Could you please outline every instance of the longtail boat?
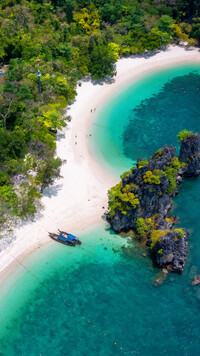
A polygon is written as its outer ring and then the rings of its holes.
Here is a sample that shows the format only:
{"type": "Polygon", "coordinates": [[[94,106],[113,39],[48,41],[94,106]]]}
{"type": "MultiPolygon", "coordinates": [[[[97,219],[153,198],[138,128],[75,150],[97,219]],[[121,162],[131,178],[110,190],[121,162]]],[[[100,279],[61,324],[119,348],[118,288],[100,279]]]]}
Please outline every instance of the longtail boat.
{"type": "Polygon", "coordinates": [[[66,238],[68,238],[74,242],[72,243],[79,244],[80,246],[81,242],[75,235],[73,235],[68,233],[64,231],[62,231],[58,229],[59,233],[66,238]]]}
{"type": "Polygon", "coordinates": [[[75,243],[69,238],[65,237],[61,234],[50,233],[49,231],[49,236],[54,240],[66,245],[73,246],[75,246],[75,243]]]}

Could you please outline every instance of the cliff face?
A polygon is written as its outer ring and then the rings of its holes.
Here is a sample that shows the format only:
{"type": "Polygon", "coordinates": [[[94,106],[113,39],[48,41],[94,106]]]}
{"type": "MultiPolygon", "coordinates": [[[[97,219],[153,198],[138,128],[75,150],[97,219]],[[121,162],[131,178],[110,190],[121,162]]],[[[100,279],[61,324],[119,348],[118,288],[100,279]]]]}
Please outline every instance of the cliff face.
{"type": "Polygon", "coordinates": [[[153,258],[158,266],[162,267],[166,266],[174,271],[182,271],[186,258],[188,250],[188,232],[184,229],[173,229],[174,220],[167,217],[170,211],[173,203],[172,198],[178,193],[177,188],[180,184],[183,176],[197,176],[200,172],[200,157],[199,153],[200,141],[198,134],[192,134],[182,142],[179,159],[175,156],[176,152],[176,148],[169,146],[165,146],[157,151],[148,161],[143,161],[139,158],[136,165],[131,171],[124,174],[121,182],[110,190],[108,194],[109,198],[109,211],[107,215],[107,219],[110,223],[113,230],[117,233],[133,230],[141,240],[145,241],[147,246],[151,249],[153,258]]]}
{"type": "Polygon", "coordinates": [[[181,147],[179,156],[179,160],[186,163],[186,165],[182,172],[185,177],[195,177],[199,175],[200,171],[200,140],[199,135],[195,134],[196,135],[192,135],[183,141],[181,147]]]}
{"type": "Polygon", "coordinates": [[[130,206],[129,210],[129,202],[127,202],[127,211],[125,215],[122,210],[117,208],[113,217],[110,217],[109,220],[114,231],[118,233],[124,231],[128,231],[135,228],[135,224],[138,218],[142,218],[144,219],[149,218],[156,214],[159,214],[160,218],[165,218],[172,205],[172,201],[171,196],[176,193],[176,180],[181,182],[182,178],[177,174],[176,163],[179,170],[181,167],[176,157],[175,159],[176,148],[167,145],[155,153],[149,160],[149,162],[144,162],[140,159],[138,159],[136,168],[132,169],[131,173],[127,174],[122,180],[122,191],[126,186],[130,186],[129,191],[136,195],[139,202],[135,208],[130,206]],[[170,187],[170,181],[166,174],[166,169],[171,169],[171,175],[170,179],[175,183],[174,187],[170,187]]]}
{"type": "Polygon", "coordinates": [[[171,229],[166,235],[162,236],[161,240],[156,243],[153,253],[154,258],[157,265],[161,267],[169,266],[172,271],[177,272],[182,271],[184,266],[187,255],[188,249],[188,237],[189,233],[185,229],[181,229],[183,235],[179,234],[175,230],[171,229]]]}

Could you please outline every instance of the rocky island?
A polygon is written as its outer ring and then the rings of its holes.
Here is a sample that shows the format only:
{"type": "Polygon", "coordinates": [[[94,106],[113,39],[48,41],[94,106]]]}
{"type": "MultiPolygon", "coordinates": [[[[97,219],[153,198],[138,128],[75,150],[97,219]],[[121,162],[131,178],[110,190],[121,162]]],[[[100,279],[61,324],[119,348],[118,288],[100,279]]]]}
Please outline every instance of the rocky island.
{"type": "Polygon", "coordinates": [[[115,233],[134,231],[137,237],[143,243],[150,249],[152,257],[158,267],[165,267],[174,272],[180,272],[183,270],[187,255],[188,249],[188,231],[183,228],[174,228],[176,217],[169,217],[169,213],[172,208],[173,202],[172,198],[178,194],[178,187],[182,181],[182,177],[195,177],[199,175],[200,171],[200,138],[198,133],[194,133],[184,130],[179,133],[178,137],[181,142],[180,155],[176,158],[176,148],[172,146],[165,146],[160,149],[148,160],[144,160],[138,158],[136,166],[121,176],[121,181],[115,186],[110,189],[108,193],[109,203],[109,209],[106,217],[115,233]]]}

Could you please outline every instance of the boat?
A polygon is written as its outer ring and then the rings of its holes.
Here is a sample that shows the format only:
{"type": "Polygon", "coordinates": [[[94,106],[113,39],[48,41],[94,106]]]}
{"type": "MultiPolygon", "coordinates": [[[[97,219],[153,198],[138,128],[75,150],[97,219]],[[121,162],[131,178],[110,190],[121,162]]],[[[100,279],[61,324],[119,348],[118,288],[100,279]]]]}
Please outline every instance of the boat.
{"type": "Polygon", "coordinates": [[[72,240],[75,244],[79,244],[80,246],[81,242],[79,239],[77,239],[79,238],[74,235],[68,233],[64,231],[62,231],[58,229],[59,233],[66,238],[68,238],[72,240]]]}
{"type": "Polygon", "coordinates": [[[61,234],[50,233],[49,231],[49,236],[54,240],[66,245],[73,246],[77,245],[75,244],[72,239],[66,237],[61,234]]]}

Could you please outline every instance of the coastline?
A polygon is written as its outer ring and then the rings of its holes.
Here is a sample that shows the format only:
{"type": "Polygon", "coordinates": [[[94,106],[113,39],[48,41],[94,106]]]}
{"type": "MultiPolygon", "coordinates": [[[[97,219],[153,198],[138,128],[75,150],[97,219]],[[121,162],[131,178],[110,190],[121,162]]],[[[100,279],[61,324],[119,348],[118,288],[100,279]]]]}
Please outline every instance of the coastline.
{"type": "Polygon", "coordinates": [[[13,242],[6,245],[5,241],[1,240],[0,245],[0,280],[3,280],[7,275],[18,263],[15,259],[21,260],[37,248],[46,243],[53,243],[48,236],[48,231],[57,231],[57,228],[74,232],[85,228],[101,220],[101,217],[105,211],[103,207],[107,208],[107,190],[116,183],[115,179],[102,169],[97,162],[93,160],[88,149],[87,137],[93,114],[95,108],[99,107],[118,88],[150,71],[180,63],[181,64],[192,62],[200,62],[200,53],[198,49],[185,49],[185,47],[175,46],[169,46],[166,51],[159,51],[155,54],[149,54],[120,59],[117,63],[117,74],[112,84],[107,83],[101,84],[94,84],[90,81],[81,81],[82,85],[77,87],[77,95],[75,100],[67,112],[72,117],[72,121],[68,125],[57,137],[57,155],[62,159],[67,161],[61,168],[61,174],[62,178],[56,180],[52,186],[44,190],[42,201],[45,209],[32,220],[13,231],[13,242]]]}

